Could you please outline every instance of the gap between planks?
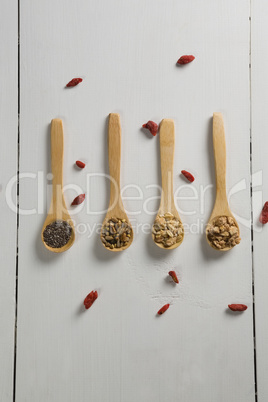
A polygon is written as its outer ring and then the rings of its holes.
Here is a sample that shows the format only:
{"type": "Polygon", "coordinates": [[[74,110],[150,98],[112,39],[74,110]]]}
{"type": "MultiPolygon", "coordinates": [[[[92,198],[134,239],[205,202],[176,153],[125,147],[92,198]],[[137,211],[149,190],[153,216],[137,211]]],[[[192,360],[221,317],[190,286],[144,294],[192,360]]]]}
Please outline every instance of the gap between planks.
{"type": "Polygon", "coordinates": [[[16,267],[15,290],[15,304],[14,337],[14,351],[13,374],[13,402],[17,401],[16,400],[16,371],[17,349],[17,326],[18,304],[18,275],[19,253],[19,184],[20,162],[20,0],[17,0],[17,35],[18,41],[17,45],[18,47],[17,51],[18,59],[18,98],[17,96],[18,107],[17,111],[18,115],[17,140],[17,219],[16,248],[16,267]]]}

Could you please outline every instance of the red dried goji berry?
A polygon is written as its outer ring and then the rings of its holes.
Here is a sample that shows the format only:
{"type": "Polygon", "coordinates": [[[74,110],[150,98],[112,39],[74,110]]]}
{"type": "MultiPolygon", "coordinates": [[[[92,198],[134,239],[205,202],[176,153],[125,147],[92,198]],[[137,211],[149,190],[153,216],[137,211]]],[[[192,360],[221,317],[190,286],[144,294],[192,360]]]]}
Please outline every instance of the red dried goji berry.
{"type": "Polygon", "coordinates": [[[86,297],[84,300],[84,305],[86,309],[89,309],[97,298],[98,298],[98,292],[96,291],[91,291],[86,297]]]}
{"type": "Polygon", "coordinates": [[[65,86],[68,87],[73,87],[77,85],[83,81],[83,79],[81,78],[74,78],[65,86]]]}
{"type": "Polygon", "coordinates": [[[175,271],[169,271],[169,275],[170,275],[174,282],[178,284],[179,282],[177,275],[175,271]]]}
{"type": "Polygon", "coordinates": [[[151,121],[146,122],[148,123],[142,125],[142,127],[148,129],[154,137],[155,136],[156,136],[158,130],[158,126],[155,122],[151,121]]]}
{"type": "Polygon", "coordinates": [[[85,199],[85,194],[81,194],[79,195],[75,198],[71,204],[72,205],[78,205],[82,203],[85,199]]]}
{"type": "Polygon", "coordinates": [[[156,313],[159,315],[161,315],[169,308],[170,304],[167,304],[165,305],[159,309],[160,310],[156,313]]]}
{"type": "Polygon", "coordinates": [[[247,310],[247,306],[243,304],[232,304],[228,305],[229,309],[233,311],[241,311],[239,312],[247,310]]]}
{"type": "Polygon", "coordinates": [[[181,172],[188,181],[193,182],[195,179],[193,175],[189,172],[185,170],[182,170],[181,172]]]}
{"type": "Polygon", "coordinates": [[[181,56],[177,62],[177,64],[178,64],[182,65],[187,64],[193,61],[196,58],[192,55],[185,55],[181,56]]]}
{"type": "Polygon", "coordinates": [[[259,220],[262,224],[264,224],[268,223],[268,202],[265,202],[265,203],[262,210],[259,220]]]}
{"type": "Polygon", "coordinates": [[[76,161],[76,165],[80,168],[82,169],[86,166],[84,162],[80,161],[76,161]]]}

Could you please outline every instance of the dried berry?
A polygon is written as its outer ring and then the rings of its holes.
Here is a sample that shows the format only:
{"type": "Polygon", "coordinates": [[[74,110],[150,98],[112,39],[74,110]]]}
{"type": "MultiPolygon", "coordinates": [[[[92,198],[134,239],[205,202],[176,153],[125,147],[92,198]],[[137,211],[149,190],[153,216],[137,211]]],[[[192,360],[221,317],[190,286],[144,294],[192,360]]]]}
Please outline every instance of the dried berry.
{"type": "Polygon", "coordinates": [[[193,175],[189,172],[185,170],[182,170],[181,172],[184,177],[190,182],[193,182],[195,179],[193,175]]]}
{"type": "Polygon", "coordinates": [[[179,282],[177,275],[175,271],[169,271],[169,275],[170,275],[174,282],[178,284],[179,282]]]}
{"type": "Polygon", "coordinates": [[[241,311],[239,312],[247,310],[247,306],[243,304],[232,304],[228,305],[229,309],[233,311],[241,311]]]}
{"type": "Polygon", "coordinates": [[[81,78],[74,78],[65,86],[68,87],[73,87],[77,85],[83,81],[83,79],[81,78]]]}
{"type": "Polygon", "coordinates": [[[76,161],[76,165],[80,168],[82,169],[86,166],[84,162],[80,161],[76,161]]]}
{"type": "Polygon", "coordinates": [[[155,122],[151,121],[146,122],[148,123],[142,125],[142,127],[148,129],[154,137],[155,136],[156,136],[158,130],[158,126],[155,122]]]}
{"type": "Polygon", "coordinates": [[[91,291],[86,297],[84,300],[84,305],[86,309],[89,309],[97,298],[98,298],[98,292],[96,291],[91,291]]]}
{"type": "Polygon", "coordinates": [[[156,313],[159,315],[161,315],[169,308],[170,304],[167,304],[165,305],[159,309],[160,310],[156,313]]]}
{"type": "Polygon", "coordinates": [[[187,64],[193,61],[196,58],[192,55],[185,55],[181,56],[177,62],[177,64],[178,64],[182,65],[187,64]]]}
{"type": "Polygon", "coordinates": [[[85,194],[81,194],[79,195],[75,198],[71,204],[72,205],[78,205],[82,203],[85,199],[85,194]]]}
{"type": "Polygon", "coordinates": [[[259,220],[262,224],[264,224],[268,223],[268,202],[265,202],[265,203],[262,210],[259,220]]]}

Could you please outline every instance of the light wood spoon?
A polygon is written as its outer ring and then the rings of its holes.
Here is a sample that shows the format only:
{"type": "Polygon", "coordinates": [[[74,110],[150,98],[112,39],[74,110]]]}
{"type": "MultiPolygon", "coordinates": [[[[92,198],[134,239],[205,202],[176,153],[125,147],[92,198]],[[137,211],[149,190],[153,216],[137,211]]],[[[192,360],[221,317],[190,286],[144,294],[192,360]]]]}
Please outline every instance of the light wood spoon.
{"type": "Polygon", "coordinates": [[[74,226],[66,206],[62,189],[63,185],[63,156],[64,142],[63,127],[62,120],[58,119],[53,119],[51,122],[51,168],[53,176],[52,189],[52,198],[50,208],[42,229],[41,235],[42,241],[46,248],[51,251],[56,253],[60,253],[67,250],[73,245],[75,239],[75,235],[74,226]],[[61,221],[68,222],[72,229],[71,236],[67,244],[60,248],[55,248],[48,246],[44,240],[43,234],[46,226],[56,221],[61,221]]]}
{"type": "MultiPolygon", "coordinates": [[[[163,119],[160,125],[160,154],[161,164],[162,186],[161,201],[156,220],[159,216],[164,215],[167,213],[171,213],[179,222],[180,227],[182,231],[181,239],[177,242],[166,248],[161,242],[158,242],[157,243],[153,232],[152,235],[153,239],[156,245],[161,248],[169,250],[177,248],[182,242],[184,238],[184,231],[182,223],[178,212],[175,206],[174,200],[173,189],[173,168],[174,156],[175,136],[174,121],[170,119],[163,119]]],[[[154,231],[154,225],[153,228],[154,231]]]]}
{"type": "Polygon", "coordinates": [[[113,113],[109,114],[108,131],[108,156],[109,160],[110,184],[110,196],[109,207],[106,215],[103,222],[101,232],[101,237],[105,224],[112,218],[116,218],[122,220],[124,219],[126,223],[130,229],[130,237],[127,245],[119,247],[112,248],[108,247],[102,242],[103,246],[108,250],[114,252],[118,252],[127,249],[131,244],[133,240],[133,230],[127,215],[124,209],[123,203],[121,198],[120,183],[120,171],[121,149],[121,131],[120,118],[119,114],[113,113]]]}
{"type": "Polygon", "coordinates": [[[209,230],[213,224],[216,218],[221,217],[229,217],[233,219],[234,224],[238,229],[238,238],[240,233],[238,224],[233,215],[230,209],[227,198],[226,189],[226,147],[225,138],[224,123],[223,118],[221,113],[213,113],[213,144],[215,165],[216,183],[216,197],[214,207],[209,220],[206,230],[206,237],[208,242],[210,246],[217,250],[223,251],[227,251],[233,248],[235,246],[230,246],[219,249],[211,242],[208,236],[209,230]]]}

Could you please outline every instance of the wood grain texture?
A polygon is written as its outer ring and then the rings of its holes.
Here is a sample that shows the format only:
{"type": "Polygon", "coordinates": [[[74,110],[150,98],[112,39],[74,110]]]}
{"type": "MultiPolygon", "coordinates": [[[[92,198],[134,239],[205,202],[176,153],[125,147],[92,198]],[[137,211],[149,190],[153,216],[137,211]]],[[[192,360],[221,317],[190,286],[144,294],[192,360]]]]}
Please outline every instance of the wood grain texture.
{"type": "Polygon", "coordinates": [[[159,213],[163,214],[167,212],[177,212],[175,207],[173,191],[173,166],[174,160],[175,138],[175,132],[174,121],[170,119],[163,119],[160,125],[159,133],[160,141],[160,152],[161,174],[161,182],[162,188],[160,208],[159,213]]]}
{"type": "Polygon", "coordinates": [[[251,26],[252,31],[251,50],[251,80],[252,102],[252,172],[253,216],[253,259],[254,275],[255,311],[256,321],[255,323],[257,375],[257,382],[258,402],[264,402],[268,400],[268,386],[267,382],[268,368],[268,361],[267,357],[268,349],[268,327],[266,317],[268,313],[267,290],[268,273],[267,268],[268,251],[267,242],[268,240],[267,225],[262,225],[259,221],[261,211],[264,204],[268,199],[268,168],[266,128],[268,123],[267,108],[268,110],[268,83],[267,79],[268,57],[266,49],[267,23],[268,3],[262,0],[258,1],[252,0],[252,13],[251,26]]]}
{"type": "Polygon", "coordinates": [[[112,113],[109,115],[108,132],[108,148],[109,168],[109,172],[111,177],[110,188],[110,196],[109,209],[115,209],[114,213],[116,214],[120,213],[123,208],[121,196],[120,172],[121,158],[121,129],[120,118],[119,114],[112,113]]]}
{"type": "Polygon", "coordinates": [[[230,402],[254,402],[254,367],[252,313],[252,275],[250,229],[244,222],[250,221],[249,94],[249,0],[206,0],[202,1],[148,0],[81,1],[24,0],[21,4],[21,170],[37,176],[21,180],[20,204],[23,209],[36,209],[36,213],[21,217],[20,226],[18,341],[17,368],[17,402],[89,402],[133,402],[139,400],[149,402],[205,401],[230,402]],[[80,192],[86,192],[86,202],[71,212],[77,234],[75,244],[68,252],[56,255],[47,251],[41,241],[40,232],[49,206],[52,182],[46,176],[50,171],[49,146],[50,128],[48,122],[55,117],[63,120],[65,133],[64,193],[67,205],[80,192]],[[174,167],[174,201],[187,232],[182,245],[171,253],[157,248],[151,240],[151,227],[159,206],[161,181],[159,141],[140,128],[149,119],[159,122],[167,116],[174,120],[176,132],[174,167]],[[243,242],[230,253],[220,254],[207,245],[204,230],[213,206],[215,190],[211,116],[215,110],[222,113],[228,138],[227,146],[228,164],[226,183],[230,207],[239,223],[243,242]],[[109,175],[107,140],[107,115],[111,112],[120,114],[122,127],[121,172],[122,200],[135,232],[132,246],[122,253],[105,253],[99,238],[99,232],[109,201],[109,181],[103,174],[109,175]],[[93,289],[98,289],[99,298],[87,312],[82,311],[83,298],[93,289]],[[237,302],[248,304],[248,311],[238,316],[227,311],[228,304],[237,302]],[[180,67],[175,62],[183,54],[194,54],[196,58],[193,63],[180,67]],[[178,173],[183,169],[191,171],[197,178],[190,186],[178,173]],[[169,269],[176,269],[181,284],[174,286],[167,280],[169,269]],[[65,83],[80,75],[84,80],[79,86],[66,90],[65,83]],[[160,318],[155,314],[165,303],[171,303],[169,310],[160,318]],[[79,172],[74,165],[77,158],[86,161],[86,168],[79,172]],[[39,189],[45,189],[46,193],[38,197],[39,189]]]}
{"type": "Polygon", "coordinates": [[[226,146],[224,124],[223,118],[221,113],[213,113],[213,145],[215,165],[216,187],[216,196],[214,208],[212,215],[214,218],[218,215],[227,215],[231,212],[228,204],[226,190],[226,146]]]}
{"type": "Polygon", "coordinates": [[[5,0],[1,3],[0,26],[0,44],[2,55],[0,62],[1,81],[0,102],[0,122],[1,132],[0,165],[1,176],[0,183],[0,199],[1,221],[0,244],[1,244],[0,263],[0,360],[0,402],[13,402],[14,337],[15,329],[15,299],[16,269],[17,203],[17,162],[18,140],[18,49],[17,3],[5,0]]]}
{"type": "Polygon", "coordinates": [[[66,205],[63,192],[63,167],[64,145],[64,140],[63,125],[61,119],[53,119],[51,122],[51,169],[53,177],[52,180],[52,198],[49,210],[41,231],[41,238],[44,245],[50,252],[60,253],[68,250],[73,244],[75,240],[75,233],[74,226],[66,205]],[[67,244],[59,248],[53,248],[47,245],[44,240],[43,235],[46,226],[58,220],[61,220],[69,223],[72,228],[71,236],[67,244]]]}

